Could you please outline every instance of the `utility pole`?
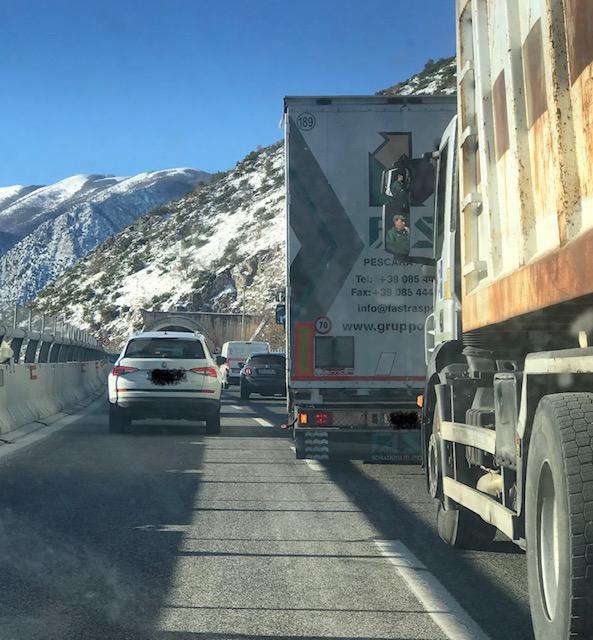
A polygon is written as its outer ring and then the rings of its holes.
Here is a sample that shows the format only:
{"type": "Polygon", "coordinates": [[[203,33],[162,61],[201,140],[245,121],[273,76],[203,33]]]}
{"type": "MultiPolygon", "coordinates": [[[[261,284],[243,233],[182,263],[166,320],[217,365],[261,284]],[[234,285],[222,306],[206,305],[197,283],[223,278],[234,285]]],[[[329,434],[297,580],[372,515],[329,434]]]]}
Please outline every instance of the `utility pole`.
{"type": "Polygon", "coordinates": [[[245,338],[244,337],[245,311],[245,282],[243,283],[242,294],[242,307],[241,328],[241,338],[242,342],[245,338]]]}

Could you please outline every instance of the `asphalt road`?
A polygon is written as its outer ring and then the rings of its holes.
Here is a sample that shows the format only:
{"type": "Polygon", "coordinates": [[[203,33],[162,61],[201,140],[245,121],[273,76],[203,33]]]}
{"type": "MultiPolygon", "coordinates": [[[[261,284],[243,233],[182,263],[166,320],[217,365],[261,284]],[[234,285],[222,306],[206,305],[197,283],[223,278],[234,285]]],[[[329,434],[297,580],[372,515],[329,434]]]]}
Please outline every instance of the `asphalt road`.
{"type": "Polygon", "coordinates": [[[276,427],[284,420],[283,400],[257,399],[242,404],[235,391],[225,392],[222,435],[207,437],[199,426],[141,422],[124,434],[108,434],[106,400],[94,404],[72,423],[42,440],[0,457],[0,640],[150,640],[339,638],[343,639],[415,639],[456,638],[455,623],[471,624],[465,637],[512,640],[532,638],[528,609],[525,557],[508,542],[500,541],[481,551],[461,552],[446,548],[435,534],[435,508],[426,493],[422,472],[418,467],[348,463],[337,466],[295,460],[289,435],[276,427]]]}

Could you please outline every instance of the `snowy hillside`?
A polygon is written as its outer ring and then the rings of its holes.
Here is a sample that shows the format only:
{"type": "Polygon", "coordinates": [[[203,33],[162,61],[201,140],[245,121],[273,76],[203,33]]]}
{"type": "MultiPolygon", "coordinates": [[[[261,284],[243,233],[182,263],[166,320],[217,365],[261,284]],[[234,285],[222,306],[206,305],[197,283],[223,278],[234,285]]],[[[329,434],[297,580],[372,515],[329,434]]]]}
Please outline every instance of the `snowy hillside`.
{"type": "MultiPolygon", "coordinates": [[[[73,323],[110,337],[115,348],[131,331],[140,329],[140,309],[168,310],[180,307],[188,310],[241,311],[243,291],[248,313],[263,313],[271,318],[276,293],[285,287],[284,247],[285,242],[284,209],[284,145],[280,143],[250,154],[231,171],[215,175],[212,181],[170,204],[152,210],[99,247],[52,285],[43,290],[34,303],[38,308],[51,314],[66,312],[73,323]]],[[[455,92],[455,67],[453,58],[433,63],[429,61],[423,71],[406,81],[383,91],[382,95],[421,93],[429,92],[450,94],[455,92]]],[[[283,348],[281,335],[270,321],[267,337],[277,341],[274,346],[283,348]]]]}
{"type": "Polygon", "coordinates": [[[438,61],[428,60],[423,70],[419,73],[404,81],[378,92],[377,95],[451,95],[456,92],[456,61],[455,57],[439,59],[438,61]]]}
{"type": "Polygon", "coordinates": [[[284,286],[284,145],[278,144],[250,154],[228,173],[215,175],[212,181],[170,204],[156,208],[104,243],[37,297],[34,306],[49,313],[66,311],[75,325],[89,328],[109,336],[116,345],[133,329],[139,328],[140,308],[167,310],[180,305],[198,310],[240,311],[243,292],[248,313],[270,312],[277,292],[284,286]]]}
{"type": "Polygon", "coordinates": [[[0,187],[0,211],[4,210],[7,207],[20,198],[30,193],[35,190],[41,188],[38,186],[32,186],[12,185],[14,186],[0,187]]]}
{"type": "Polygon", "coordinates": [[[24,301],[31,298],[41,289],[73,265],[89,251],[154,207],[178,198],[195,188],[199,183],[209,179],[209,174],[191,169],[172,169],[172,170],[144,173],[130,177],[119,177],[96,175],[77,175],[48,186],[36,188],[29,193],[23,193],[16,199],[10,199],[11,190],[19,190],[16,186],[0,191],[0,198],[5,195],[9,206],[0,207],[0,253],[0,285],[5,299],[24,301]]]}
{"type": "Polygon", "coordinates": [[[0,205],[0,232],[10,233],[16,242],[35,230],[41,223],[47,220],[54,219],[78,203],[88,199],[105,188],[117,182],[118,178],[108,178],[104,176],[88,175],[76,175],[51,185],[37,188],[29,193],[24,193],[5,206],[0,205]]]}

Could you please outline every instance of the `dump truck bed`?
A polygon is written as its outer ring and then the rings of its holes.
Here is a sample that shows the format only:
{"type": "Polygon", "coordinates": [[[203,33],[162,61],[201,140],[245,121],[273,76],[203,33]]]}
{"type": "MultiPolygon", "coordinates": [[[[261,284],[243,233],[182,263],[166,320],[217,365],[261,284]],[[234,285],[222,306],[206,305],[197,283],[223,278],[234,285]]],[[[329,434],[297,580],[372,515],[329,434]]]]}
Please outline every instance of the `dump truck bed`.
{"type": "Polygon", "coordinates": [[[576,0],[545,2],[526,0],[519,3],[458,1],[458,101],[460,148],[460,182],[463,324],[465,333],[589,295],[593,292],[593,86],[591,80],[593,56],[593,3],[576,0]]]}

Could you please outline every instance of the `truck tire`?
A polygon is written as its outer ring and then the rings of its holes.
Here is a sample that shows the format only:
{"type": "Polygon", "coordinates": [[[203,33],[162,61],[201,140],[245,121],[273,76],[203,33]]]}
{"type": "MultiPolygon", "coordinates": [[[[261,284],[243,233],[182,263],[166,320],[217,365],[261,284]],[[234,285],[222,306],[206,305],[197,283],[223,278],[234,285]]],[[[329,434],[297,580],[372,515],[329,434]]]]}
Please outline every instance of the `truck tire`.
{"type": "Polygon", "coordinates": [[[209,435],[216,435],[220,434],[221,430],[220,417],[220,413],[218,412],[207,417],[206,424],[206,433],[209,435]]]}
{"type": "Polygon", "coordinates": [[[430,496],[435,499],[442,499],[442,477],[440,459],[440,439],[437,434],[433,432],[430,436],[428,444],[427,455],[427,464],[428,491],[430,496]]]}
{"type": "Polygon", "coordinates": [[[109,433],[122,433],[127,426],[129,426],[131,421],[129,415],[120,408],[110,402],[109,407],[109,433]]]}
{"type": "Polygon", "coordinates": [[[593,484],[593,394],[573,392],[548,395],[540,399],[534,419],[528,454],[526,481],[526,538],[529,593],[533,626],[536,638],[564,639],[591,638],[593,630],[593,484]]]}
{"type": "Polygon", "coordinates": [[[460,505],[446,510],[443,505],[442,485],[443,485],[439,451],[440,447],[440,430],[439,425],[440,421],[438,407],[435,407],[432,432],[430,437],[427,456],[429,493],[438,499],[437,518],[437,531],[442,540],[450,546],[465,549],[480,549],[494,540],[497,531],[495,527],[485,521],[479,516],[470,510],[460,505]]]}

